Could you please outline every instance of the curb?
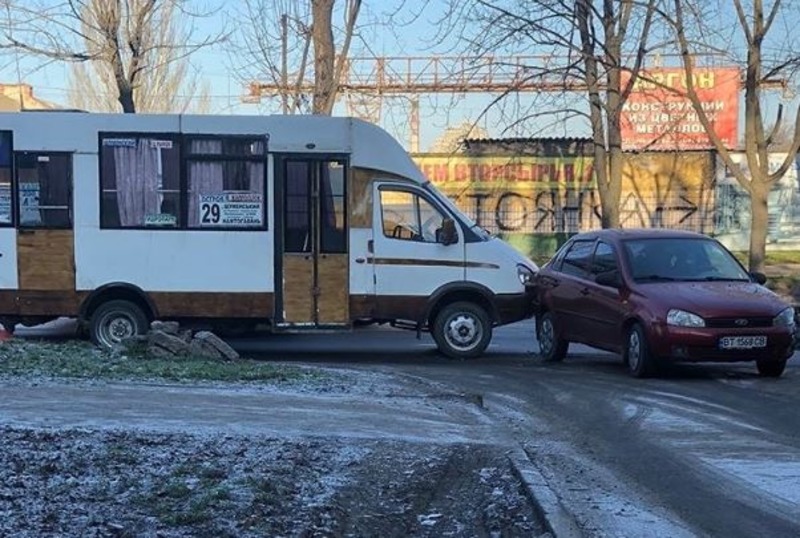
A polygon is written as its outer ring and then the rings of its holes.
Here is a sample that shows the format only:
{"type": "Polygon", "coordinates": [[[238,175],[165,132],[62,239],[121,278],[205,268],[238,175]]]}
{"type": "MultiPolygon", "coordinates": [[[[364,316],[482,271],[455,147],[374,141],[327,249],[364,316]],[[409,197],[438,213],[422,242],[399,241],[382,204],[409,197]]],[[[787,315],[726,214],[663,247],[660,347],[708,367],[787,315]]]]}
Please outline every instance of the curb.
{"type": "Polygon", "coordinates": [[[584,536],[573,515],[566,509],[541,473],[521,448],[514,448],[507,455],[512,465],[512,469],[524,486],[526,494],[534,506],[535,510],[544,523],[547,531],[556,538],[580,538],[584,536]]]}

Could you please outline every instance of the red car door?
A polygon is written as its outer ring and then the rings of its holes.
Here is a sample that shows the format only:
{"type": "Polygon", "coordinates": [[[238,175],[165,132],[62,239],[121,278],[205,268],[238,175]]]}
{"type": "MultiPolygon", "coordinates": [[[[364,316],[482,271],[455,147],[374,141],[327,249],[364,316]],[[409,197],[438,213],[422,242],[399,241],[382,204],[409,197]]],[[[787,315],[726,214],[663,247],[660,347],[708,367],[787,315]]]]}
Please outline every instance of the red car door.
{"type": "Polygon", "coordinates": [[[572,243],[563,257],[560,264],[555,267],[545,275],[547,288],[545,300],[550,311],[554,314],[557,330],[563,338],[570,341],[585,342],[588,327],[585,306],[586,294],[583,290],[591,283],[589,272],[595,240],[580,240],[572,243]]]}
{"type": "Polygon", "coordinates": [[[596,246],[590,271],[590,280],[580,292],[584,298],[583,305],[585,320],[584,325],[587,335],[587,342],[598,347],[615,351],[619,351],[623,343],[622,325],[628,309],[628,304],[625,298],[625,293],[617,287],[596,283],[597,276],[601,274],[609,274],[614,271],[621,275],[618,255],[615,248],[611,245],[599,240],[596,246]]]}

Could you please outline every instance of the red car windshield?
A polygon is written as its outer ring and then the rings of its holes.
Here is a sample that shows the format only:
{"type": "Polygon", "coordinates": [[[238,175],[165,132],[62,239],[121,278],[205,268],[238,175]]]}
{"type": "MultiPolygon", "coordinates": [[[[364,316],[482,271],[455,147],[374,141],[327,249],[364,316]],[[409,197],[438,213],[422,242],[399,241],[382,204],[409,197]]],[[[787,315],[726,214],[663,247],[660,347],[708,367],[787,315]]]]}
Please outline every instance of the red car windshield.
{"type": "Polygon", "coordinates": [[[624,245],[633,279],[637,282],[681,281],[749,281],[750,277],[734,257],[716,241],[709,239],[648,238],[624,241],[624,245]]]}

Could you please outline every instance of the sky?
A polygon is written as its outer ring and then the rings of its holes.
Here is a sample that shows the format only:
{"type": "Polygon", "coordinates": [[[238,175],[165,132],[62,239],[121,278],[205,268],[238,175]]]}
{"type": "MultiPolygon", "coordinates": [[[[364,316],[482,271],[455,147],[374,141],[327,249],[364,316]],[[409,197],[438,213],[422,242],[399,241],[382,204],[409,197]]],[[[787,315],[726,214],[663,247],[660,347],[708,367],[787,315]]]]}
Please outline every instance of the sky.
{"type": "MultiPolygon", "coordinates": [[[[475,122],[485,135],[492,137],[515,136],[587,136],[589,131],[585,122],[578,119],[565,120],[559,117],[549,117],[514,127],[515,113],[522,107],[564,107],[566,103],[585,109],[580,95],[563,96],[522,94],[516,98],[519,102],[506,99],[504,107],[495,107],[485,112],[497,94],[425,94],[420,97],[421,150],[425,151],[449,127],[475,122]]],[[[360,19],[361,27],[352,47],[353,55],[413,56],[417,57],[448,56],[463,53],[466,46],[457,40],[457,32],[446,32],[443,20],[449,0],[365,0],[360,19]]],[[[276,113],[280,112],[278,100],[262,100],[260,105],[244,103],[241,98],[246,91],[244,81],[253,77],[241,69],[242,55],[236,45],[243,23],[235,15],[244,9],[244,0],[189,0],[189,4],[196,12],[211,13],[205,17],[186,19],[193,25],[195,38],[227,31],[231,36],[227,41],[198,51],[191,58],[192,64],[208,87],[210,98],[210,112],[217,114],[255,114],[276,113]]],[[[69,67],[59,63],[44,63],[36,58],[5,57],[0,72],[0,82],[12,83],[21,80],[34,86],[35,94],[40,98],[60,104],[69,104],[69,67]]],[[[385,98],[379,123],[408,147],[409,134],[409,104],[407,99],[385,98]]],[[[335,114],[349,113],[341,99],[335,114]]],[[[271,0],[285,4],[293,0],[271,0]]]]}
{"type": "MultiPolygon", "coordinates": [[[[453,36],[437,39],[437,24],[445,12],[446,3],[442,0],[383,0],[377,2],[366,0],[360,19],[363,24],[359,37],[353,42],[353,53],[359,55],[412,56],[419,57],[453,55],[458,52],[453,36]]],[[[212,114],[259,114],[279,112],[279,102],[265,100],[259,105],[243,103],[241,99],[246,90],[242,82],[242,74],[231,54],[231,43],[224,43],[197,51],[192,57],[192,64],[199,71],[201,80],[208,82],[212,114]]],[[[475,122],[492,136],[503,136],[503,129],[495,114],[480,118],[494,96],[486,94],[459,96],[448,94],[428,94],[420,96],[421,149],[426,149],[449,126],[475,122]]],[[[0,75],[0,82],[13,83],[19,79],[32,85],[36,96],[65,106],[69,101],[69,66],[62,63],[47,63],[35,58],[13,57],[5,59],[0,75]]],[[[238,24],[230,14],[244,7],[242,0],[190,0],[199,11],[214,12],[211,16],[195,19],[195,36],[214,35],[223,28],[231,32],[238,24]]],[[[385,98],[381,111],[380,124],[407,146],[409,137],[409,105],[407,100],[399,98],[385,98]]],[[[334,113],[347,114],[345,105],[341,100],[334,113]]],[[[516,132],[521,137],[526,133],[516,132]]]]}

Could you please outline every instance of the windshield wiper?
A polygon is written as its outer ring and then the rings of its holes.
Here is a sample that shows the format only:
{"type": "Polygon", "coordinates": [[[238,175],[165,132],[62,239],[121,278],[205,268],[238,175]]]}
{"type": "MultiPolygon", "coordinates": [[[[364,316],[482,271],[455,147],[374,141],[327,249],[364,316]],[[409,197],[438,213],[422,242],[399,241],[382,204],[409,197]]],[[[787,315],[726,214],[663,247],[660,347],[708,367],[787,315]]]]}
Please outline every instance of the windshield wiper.
{"type": "Polygon", "coordinates": [[[652,275],[648,275],[636,277],[636,281],[641,281],[645,280],[650,281],[658,281],[669,282],[681,280],[676,278],[668,276],[655,274],[650,274],[652,275]]]}
{"type": "Polygon", "coordinates": [[[732,282],[750,282],[750,280],[745,278],[727,277],[709,276],[704,277],[696,279],[698,280],[713,282],[723,282],[727,281],[732,282]]]}

